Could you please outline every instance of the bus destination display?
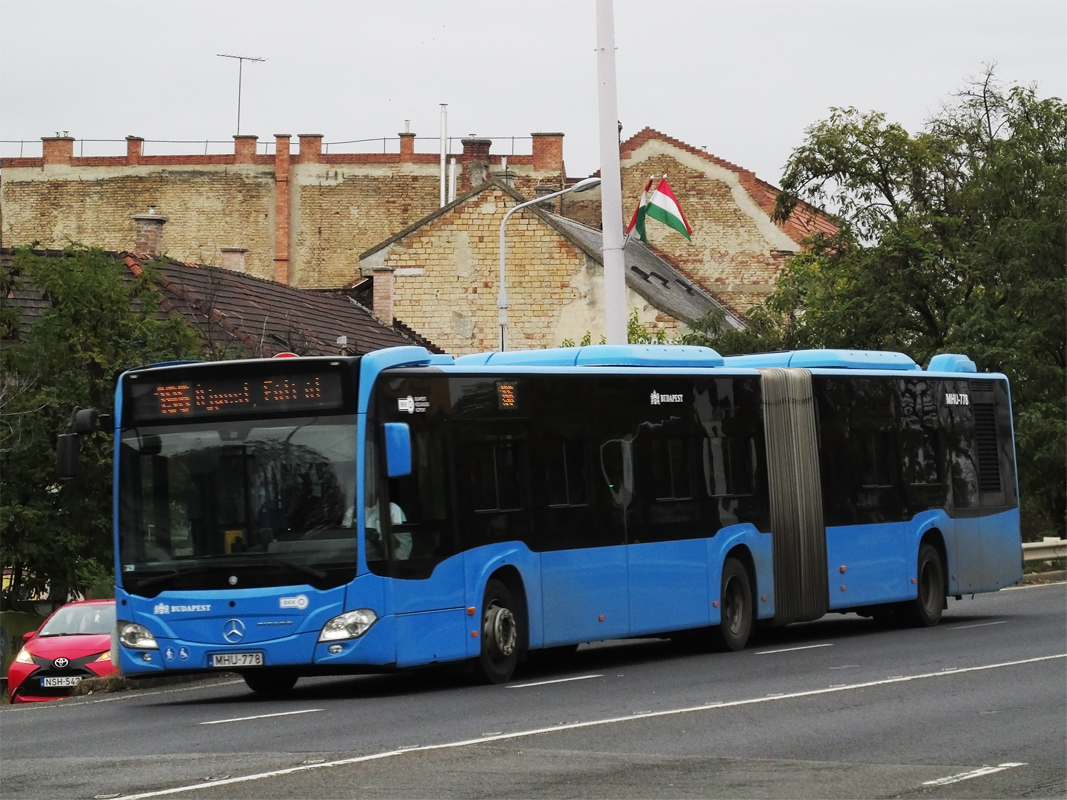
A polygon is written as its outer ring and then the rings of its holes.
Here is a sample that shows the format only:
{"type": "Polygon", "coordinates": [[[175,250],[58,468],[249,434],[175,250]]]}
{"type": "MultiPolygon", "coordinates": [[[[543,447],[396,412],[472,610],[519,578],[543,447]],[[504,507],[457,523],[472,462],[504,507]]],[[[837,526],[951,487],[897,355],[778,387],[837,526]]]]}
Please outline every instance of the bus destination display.
{"type": "Polygon", "coordinates": [[[161,422],[247,414],[319,412],[341,409],[343,400],[341,374],[334,370],[298,374],[246,377],[206,377],[202,379],[160,380],[144,381],[134,378],[130,384],[130,396],[133,402],[133,417],[140,422],[161,422]]]}

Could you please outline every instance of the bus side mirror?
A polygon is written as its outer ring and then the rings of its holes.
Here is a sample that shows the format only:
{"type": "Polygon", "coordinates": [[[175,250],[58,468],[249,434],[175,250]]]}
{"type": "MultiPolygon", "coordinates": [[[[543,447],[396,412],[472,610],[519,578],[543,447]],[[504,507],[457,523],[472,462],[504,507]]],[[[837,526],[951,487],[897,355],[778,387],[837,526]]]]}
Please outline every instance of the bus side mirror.
{"type": "Polygon", "coordinates": [[[67,425],[68,432],[57,436],[56,474],[59,479],[67,480],[76,477],[79,471],[80,442],[78,437],[100,430],[105,430],[113,424],[114,419],[112,414],[100,414],[94,409],[75,408],[67,425]]]}
{"type": "Polygon", "coordinates": [[[79,468],[80,434],[60,434],[57,438],[56,463],[56,474],[59,479],[68,480],[77,476],[79,468]]]}
{"type": "Polygon", "coordinates": [[[409,427],[407,423],[384,423],[387,478],[396,478],[410,475],[412,471],[411,440],[409,427]]]}
{"type": "Polygon", "coordinates": [[[72,416],[71,424],[76,434],[87,434],[96,431],[99,415],[97,411],[93,409],[77,409],[72,416]]]}

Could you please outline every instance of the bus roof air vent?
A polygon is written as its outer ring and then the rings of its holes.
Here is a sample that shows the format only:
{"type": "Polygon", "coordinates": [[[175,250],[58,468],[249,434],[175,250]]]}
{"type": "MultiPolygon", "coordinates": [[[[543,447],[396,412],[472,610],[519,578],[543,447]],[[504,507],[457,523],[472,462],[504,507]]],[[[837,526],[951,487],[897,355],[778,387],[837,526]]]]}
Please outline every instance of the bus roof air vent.
{"type": "Polygon", "coordinates": [[[469,367],[474,366],[534,366],[541,367],[574,366],[576,356],[580,348],[562,348],[478,353],[460,356],[456,358],[455,362],[457,366],[469,367]]]}
{"type": "Polygon", "coordinates": [[[677,345],[600,345],[579,348],[575,364],[581,366],[619,366],[681,368],[703,368],[720,367],[724,365],[724,358],[716,351],[708,347],[677,345]]]}
{"type": "Polygon", "coordinates": [[[977,373],[977,368],[975,363],[969,357],[959,354],[942,353],[934,356],[929,363],[926,371],[933,372],[972,373],[977,373]]]}
{"type": "Polygon", "coordinates": [[[862,369],[875,370],[916,371],[921,369],[908,355],[898,352],[832,349],[828,350],[804,350],[729,357],[725,359],[727,367],[771,368],[776,367],[787,368],[862,369]]]}
{"type": "Polygon", "coordinates": [[[483,353],[461,356],[456,359],[457,366],[487,366],[491,367],[510,366],[550,367],[589,366],[615,366],[681,368],[706,368],[723,366],[724,360],[715,350],[706,347],[671,345],[595,345],[580,347],[483,353]]]}

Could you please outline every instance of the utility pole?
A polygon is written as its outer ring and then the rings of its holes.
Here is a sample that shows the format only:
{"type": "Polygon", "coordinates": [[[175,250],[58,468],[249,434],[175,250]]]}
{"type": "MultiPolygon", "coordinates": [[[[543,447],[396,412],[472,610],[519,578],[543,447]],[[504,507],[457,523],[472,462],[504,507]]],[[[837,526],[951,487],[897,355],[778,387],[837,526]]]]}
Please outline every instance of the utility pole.
{"type": "Polygon", "coordinates": [[[602,239],[602,259],[604,274],[605,339],[608,344],[626,344],[627,336],[624,253],[623,248],[620,157],[615,66],[615,44],[612,0],[596,0],[599,131],[601,163],[602,239]]]}
{"type": "Polygon", "coordinates": [[[265,58],[243,56],[223,54],[217,54],[218,57],[225,57],[239,60],[239,82],[238,93],[237,116],[237,135],[240,135],[241,96],[243,71],[243,62],[247,60],[251,62],[262,62],[266,60],[265,58]]]}

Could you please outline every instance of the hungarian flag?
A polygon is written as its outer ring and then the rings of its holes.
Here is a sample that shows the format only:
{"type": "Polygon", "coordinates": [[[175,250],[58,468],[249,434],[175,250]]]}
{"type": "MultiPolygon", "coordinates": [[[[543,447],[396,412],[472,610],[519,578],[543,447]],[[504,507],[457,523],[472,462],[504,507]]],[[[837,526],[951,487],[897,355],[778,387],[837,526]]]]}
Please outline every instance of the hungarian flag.
{"type": "Polygon", "coordinates": [[[624,245],[629,242],[635,232],[635,230],[642,242],[647,242],[645,227],[645,219],[647,211],[648,193],[652,186],[654,177],[650,177],[643,191],[638,205],[627,228],[624,245]]]}
{"type": "Polygon", "coordinates": [[[624,245],[630,240],[635,232],[643,242],[647,243],[645,223],[647,217],[651,217],[673,228],[691,240],[692,231],[664,175],[655,190],[649,194],[654,178],[650,178],[642,194],[641,198],[628,227],[624,245]]]}
{"type": "MultiPolygon", "coordinates": [[[[664,175],[656,190],[649,199],[643,215],[659,221],[676,230],[690,240],[692,231],[664,175]]],[[[639,231],[643,242],[645,241],[643,219],[639,231]]]]}

